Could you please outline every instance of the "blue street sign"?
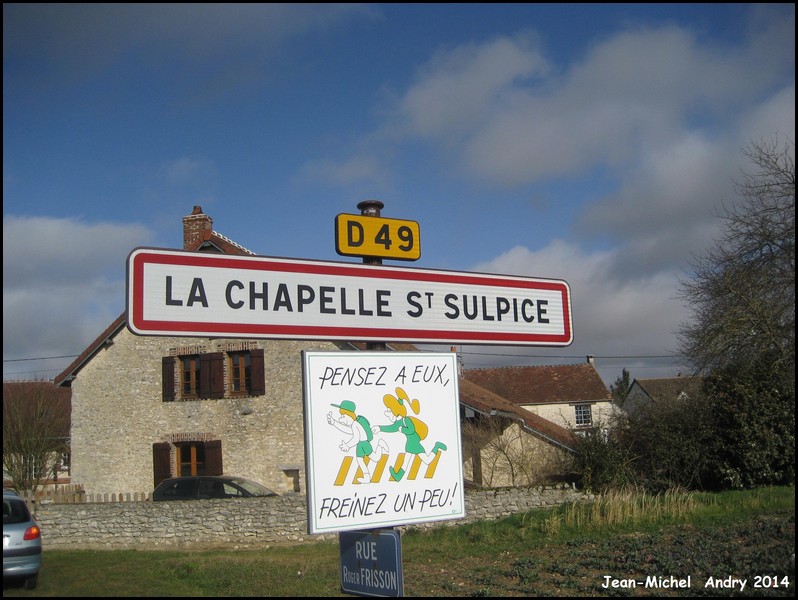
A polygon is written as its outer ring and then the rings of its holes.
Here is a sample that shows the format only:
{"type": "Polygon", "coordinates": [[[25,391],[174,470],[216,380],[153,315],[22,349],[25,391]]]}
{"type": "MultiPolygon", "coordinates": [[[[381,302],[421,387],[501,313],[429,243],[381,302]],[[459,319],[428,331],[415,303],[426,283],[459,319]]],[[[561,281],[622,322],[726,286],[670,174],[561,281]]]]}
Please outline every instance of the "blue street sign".
{"type": "Polygon", "coordinates": [[[367,596],[394,597],[403,596],[401,548],[399,532],[392,530],[383,531],[352,531],[339,533],[339,540],[341,559],[341,571],[342,591],[367,596]]]}

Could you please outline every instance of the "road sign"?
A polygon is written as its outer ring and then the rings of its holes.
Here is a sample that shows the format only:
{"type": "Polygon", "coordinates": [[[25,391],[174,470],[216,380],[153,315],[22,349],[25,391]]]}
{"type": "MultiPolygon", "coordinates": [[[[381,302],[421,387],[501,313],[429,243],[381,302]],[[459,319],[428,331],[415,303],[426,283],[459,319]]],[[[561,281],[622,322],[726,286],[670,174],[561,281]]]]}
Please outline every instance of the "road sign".
{"type": "Polygon", "coordinates": [[[370,529],[461,518],[465,516],[460,429],[457,361],[455,353],[409,352],[316,352],[304,351],[303,356],[303,378],[306,481],[308,504],[308,529],[310,534],[363,529],[370,529]]]}
{"type": "Polygon", "coordinates": [[[341,571],[342,591],[349,593],[368,596],[393,597],[403,596],[402,562],[400,538],[399,532],[394,530],[369,532],[343,532],[339,534],[339,542],[341,561],[341,571]]]}
{"type": "Polygon", "coordinates": [[[347,214],[338,214],[335,220],[335,230],[336,250],[340,255],[349,256],[384,258],[412,261],[420,259],[420,231],[419,224],[413,221],[347,214]]]}
{"type": "Polygon", "coordinates": [[[140,248],[129,254],[127,268],[127,324],[132,332],[142,335],[384,341],[552,346],[567,346],[573,341],[569,286],[565,281],[510,276],[252,256],[212,254],[140,248]]]}

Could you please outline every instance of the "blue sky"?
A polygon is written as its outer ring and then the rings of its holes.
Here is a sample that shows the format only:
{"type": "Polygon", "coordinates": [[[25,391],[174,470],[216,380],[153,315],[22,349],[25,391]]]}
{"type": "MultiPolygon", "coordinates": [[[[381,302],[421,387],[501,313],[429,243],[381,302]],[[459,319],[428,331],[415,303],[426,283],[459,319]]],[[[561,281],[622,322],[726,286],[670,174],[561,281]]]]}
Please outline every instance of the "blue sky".
{"type": "Polygon", "coordinates": [[[421,268],[490,272],[564,279],[571,285],[575,343],[566,348],[468,346],[462,349],[465,368],[505,364],[560,364],[580,362],[590,353],[607,384],[626,368],[637,378],[671,376],[687,369],[675,357],[675,330],[691,315],[678,296],[678,281],[718,234],[718,208],[735,200],[733,181],[748,166],[742,150],[751,140],[795,141],[795,22],[793,5],[703,4],[213,4],[147,5],[3,4],[3,365],[4,379],[54,377],[124,310],[125,260],[137,246],[180,248],[183,218],[197,204],[214,219],[214,229],[261,255],[358,262],[336,255],[333,223],[338,213],[357,213],[358,201],[376,198],[385,203],[382,216],[418,221],[421,233],[421,268]]]}

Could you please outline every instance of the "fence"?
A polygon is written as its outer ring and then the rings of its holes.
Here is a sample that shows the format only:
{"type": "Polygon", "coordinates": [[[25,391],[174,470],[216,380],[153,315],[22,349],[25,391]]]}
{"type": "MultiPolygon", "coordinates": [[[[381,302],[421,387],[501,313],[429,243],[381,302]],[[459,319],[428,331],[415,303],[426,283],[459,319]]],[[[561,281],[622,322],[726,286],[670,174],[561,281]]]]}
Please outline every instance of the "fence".
{"type": "Polygon", "coordinates": [[[44,487],[35,491],[27,490],[18,493],[26,502],[30,510],[34,513],[37,506],[47,504],[62,504],[135,502],[148,501],[150,497],[149,492],[137,492],[94,494],[86,494],[82,484],[68,484],[55,487],[44,487]]]}

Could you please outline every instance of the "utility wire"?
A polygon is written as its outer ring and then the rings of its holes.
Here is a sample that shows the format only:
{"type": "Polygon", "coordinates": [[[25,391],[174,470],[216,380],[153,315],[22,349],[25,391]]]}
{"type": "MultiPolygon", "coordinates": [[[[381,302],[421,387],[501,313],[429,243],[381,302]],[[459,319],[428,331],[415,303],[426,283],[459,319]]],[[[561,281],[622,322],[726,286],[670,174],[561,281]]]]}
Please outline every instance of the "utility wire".
{"type": "Polygon", "coordinates": [[[19,362],[28,361],[47,360],[53,359],[74,358],[80,355],[63,355],[61,356],[56,356],[44,357],[32,358],[10,359],[3,359],[3,363],[10,362],[19,362]]]}
{"type": "MultiPolygon", "coordinates": [[[[459,353],[469,355],[494,356],[505,356],[521,358],[534,358],[557,359],[584,359],[585,354],[568,356],[522,354],[506,353],[474,352],[470,351],[462,351],[459,353]]],[[[590,354],[595,359],[600,359],[604,360],[613,359],[646,359],[669,358],[681,358],[679,354],[656,355],[638,355],[620,356],[600,355],[590,354]]]]}
{"type": "MultiPolygon", "coordinates": [[[[460,351],[460,354],[490,356],[508,356],[522,358],[570,359],[582,359],[585,355],[562,356],[507,353],[476,352],[472,351],[460,351]]],[[[605,360],[614,359],[624,359],[628,360],[643,359],[680,358],[679,354],[669,354],[667,355],[629,355],[625,356],[597,355],[590,355],[597,359],[605,360]]],[[[4,359],[3,363],[72,358],[75,358],[80,355],[64,355],[60,356],[39,357],[15,359],[4,359]]]]}

